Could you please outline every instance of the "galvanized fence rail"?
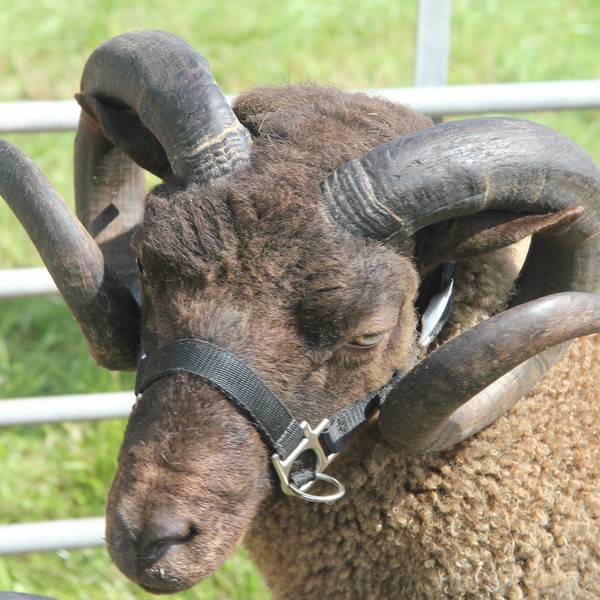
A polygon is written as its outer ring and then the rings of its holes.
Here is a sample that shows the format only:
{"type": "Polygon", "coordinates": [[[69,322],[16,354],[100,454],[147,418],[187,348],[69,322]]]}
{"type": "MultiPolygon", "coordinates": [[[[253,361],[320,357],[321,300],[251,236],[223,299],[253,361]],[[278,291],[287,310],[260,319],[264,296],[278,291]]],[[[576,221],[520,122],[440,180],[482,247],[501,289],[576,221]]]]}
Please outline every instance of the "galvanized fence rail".
{"type": "MultiPolygon", "coordinates": [[[[415,67],[414,88],[373,89],[367,91],[408,105],[432,116],[600,108],[600,80],[576,80],[528,83],[446,86],[448,66],[451,0],[420,0],[415,67]]],[[[133,401],[132,391],[108,394],[96,394],[0,400],[0,427],[79,420],[121,418],[128,415],[133,401]]],[[[104,517],[45,522],[11,524],[0,527],[0,555],[103,546],[104,517]]],[[[0,133],[56,131],[75,130],[80,110],[73,100],[60,101],[20,102],[0,103],[0,133]]],[[[28,269],[0,270],[0,299],[28,297],[58,293],[54,284],[44,267],[28,269]]]]}

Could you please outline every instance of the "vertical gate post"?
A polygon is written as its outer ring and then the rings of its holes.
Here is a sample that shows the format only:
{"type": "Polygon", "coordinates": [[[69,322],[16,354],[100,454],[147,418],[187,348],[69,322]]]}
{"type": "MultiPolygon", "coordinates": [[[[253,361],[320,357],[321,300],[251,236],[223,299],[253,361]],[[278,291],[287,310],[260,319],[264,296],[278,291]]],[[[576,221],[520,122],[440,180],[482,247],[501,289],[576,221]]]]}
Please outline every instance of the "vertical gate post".
{"type": "Polygon", "coordinates": [[[451,9],[451,0],[419,0],[414,80],[414,85],[418,87],[431,86],[442,86],[447,84],[449,57],[451,9]]]}

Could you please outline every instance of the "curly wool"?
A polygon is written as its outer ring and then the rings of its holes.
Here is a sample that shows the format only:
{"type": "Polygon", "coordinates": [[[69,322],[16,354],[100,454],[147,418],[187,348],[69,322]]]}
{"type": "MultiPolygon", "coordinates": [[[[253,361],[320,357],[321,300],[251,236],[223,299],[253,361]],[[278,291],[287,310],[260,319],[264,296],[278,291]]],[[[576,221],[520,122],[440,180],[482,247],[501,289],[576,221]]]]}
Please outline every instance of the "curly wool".
{"type": "MultiPolygon", "coordinates": [[[[375,423],[368,424],[332,466],[332,474],[347,484],[347,495],[333,506],[315,505],[289,497],[259,516],[245,542],[276,598],[381,598],[550,599],[600,597],[600,444],[600,408],[595,401],[600,385],[600,335],[575,341],[563,359],[533,391],[493,425],[449,451],[409,458],[390,448],[380,437],[375,423]]],[[[488,257],[477,265],[472,260],[458,269],[471,274],[456,309],[453,334],[503,307],[501,301],[477,300],[471,289],[511,289],[508,274],[503,283],[493,267],[498,258],[488,257]]]]}
{"type": "Polygon", "coordinates": [[[333,506],[312,505],[288,498],[268,513],[261,515],[245,542],[277,598],[313,598],[320,595],[332,598],[510,598],[600,598],[600,485],[598,480],[600,412],[593,396],[600,387],[600,373],[589,364],[600,360],[600,336],[575,342],[545,382],[494,425],[453,450],[417,458],[402,457],[383,442],[373,427],[363,433],[334,469],[334,474],[347,483],[347,497],[333,506]]]}

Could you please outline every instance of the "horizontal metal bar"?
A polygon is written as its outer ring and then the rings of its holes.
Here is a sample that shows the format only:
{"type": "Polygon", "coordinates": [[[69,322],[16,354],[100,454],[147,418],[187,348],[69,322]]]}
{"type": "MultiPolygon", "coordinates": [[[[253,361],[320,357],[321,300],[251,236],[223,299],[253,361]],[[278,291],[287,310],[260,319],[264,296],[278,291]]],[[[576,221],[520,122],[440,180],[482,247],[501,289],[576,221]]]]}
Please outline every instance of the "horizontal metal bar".
{"type": "Polygon", "coordinates": [[[43,552],[105,546],[105,517],[93,517],[89,518],[23,523],[9,524],[0,526],[0,555],[19,554],[33,552],[43,552]]]}
{"type": "Polygon", "coordinates": [[[366,90],[370,93],[380,95],[393,101],[408,105],[421,112],[436,116],[517,112],[529,112],[553,110],[566,110],[600,108],[600,79],[529,83],[493,84],[466,86],[445,86],[410,88],[389,88],[377,90],[366,90]]]}
{"type": "Polygon", "coordinates": [[[0,298],[19,298],[52,294],[58,294],[58,290],[46,268],[42,267],[37,267],[33,268],[7,269],[0,270],[0,298]]]}
{"type": "Polygon", "coordinates": [[[0,103],[0,132],[31,132],[76,130],[80,112],[78,104],[73,100],[48,100],[46,101],[21,101],[0,103]]]}
{"type": "Polygon", "coordinates": [[[98,420],[128,417],[135,400],[133,390],[120,392],[25,398],[0,400],[0,427],[5,427],[21,425],[30,425],[68,421],[98,420]]]}
{"type": "MultiPolygon", "coordinates": [[[[420,111],[434,115],[451,115],[505,112],[536,111],[591,108],[600,107],[600,80],[569,80],[547,82],[441,86],[418,88],[388,88],[368,91],[409,105],[420,111]]],[[[0,133],[19,132],[75,130],[79,116],[79,108],[74,100],[30,101],[0,103],[0,133]]],[[[229,102],[234,97],[228,95],[229,102]]]]}

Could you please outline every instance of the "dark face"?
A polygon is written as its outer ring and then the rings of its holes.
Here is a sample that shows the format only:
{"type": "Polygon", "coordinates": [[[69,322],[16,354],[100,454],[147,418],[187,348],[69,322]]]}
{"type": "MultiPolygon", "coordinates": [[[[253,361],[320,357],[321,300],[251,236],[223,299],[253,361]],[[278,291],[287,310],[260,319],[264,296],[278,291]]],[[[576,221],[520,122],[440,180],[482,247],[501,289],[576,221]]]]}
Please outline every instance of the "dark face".
{"type": "MultiPolygon", "coordinates": [[[[278,396],[298,420],[306,420],[314,426],[344,406],[387,383],[394,369],[408,369],[412,358],[414,323],[413,305],[417,281],[410,261],[383,247],[352,238],[321,221],[318,210],[303,210],[302,223],[298,214],[264,216],[238,198],[203,198],[202,208],[190,208],[190,190],[161,195],[160,189],[148,202],[145,220],[133,243],[143,270],[143,350],[149,353],[179,338],[198,338],[223,347],[245,361],[278,396]],[[281,232],[281,223],[292,224],[281,232]],[[167,209],[174,216],[164,219],[167,209]]],[[[260,507],[281,499],[269,461],[269,452],[253,425],[223,396],[194,375],[180,374],[166,377],[152,384],[138,401],[129,422],[107,508],[107,542],[112,558],[124,573],[149,591],[167,593],[185,589],[215,571],[238,545],[260,507]]]]}

